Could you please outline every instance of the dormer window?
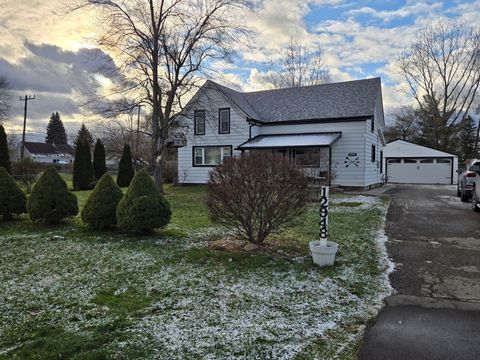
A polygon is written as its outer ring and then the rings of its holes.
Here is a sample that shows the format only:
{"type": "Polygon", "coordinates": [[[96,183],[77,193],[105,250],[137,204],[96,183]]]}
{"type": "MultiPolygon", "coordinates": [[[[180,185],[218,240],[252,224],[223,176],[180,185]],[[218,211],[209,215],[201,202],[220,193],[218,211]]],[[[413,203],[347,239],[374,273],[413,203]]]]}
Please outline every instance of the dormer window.
{"type": "Polygon", "coordinates": [[[219,109],[219,134],[229,134],[230,132],[230,108],[223,108],[219,109]]]}
{"type": "Polygon", "coordinates": [[[205,110],[195,110],[194,113],[194,134],[197,135],[205,135],[205,110]]]}

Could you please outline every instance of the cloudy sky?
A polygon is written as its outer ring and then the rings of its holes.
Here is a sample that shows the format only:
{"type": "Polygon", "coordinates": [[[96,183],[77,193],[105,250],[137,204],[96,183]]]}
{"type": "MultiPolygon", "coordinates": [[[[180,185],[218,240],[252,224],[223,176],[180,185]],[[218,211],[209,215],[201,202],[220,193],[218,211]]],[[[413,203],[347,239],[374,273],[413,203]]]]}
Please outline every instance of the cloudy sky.
{"type": "MultiPolygon", "coordinates": [[[[311,0],[263,0],[261,6],[246,21],[257,33],[246,47],[242,47],[233,63],[216,65],[223,75],[223,83],[247,90],[258,90],[264,88],[261,74],[266,60],[277,57],[284,46],[293,38],[308,46],[322,46],[325,52],[325,61],[334,81],[340,81],[380,76],[383,84],[384,106],[387,113],[396,106],[411,102],[401,89],[405,87],[395,69],[396,57],[401,50],[409,46],[417,30],[428,22],[433,22],[443,18],[462,18],[468,23],[477,24],[480,16],[480,0],[474,1],[393,1],[389,0],[377,1],[311,0]]],[[[98,120],[84,115],[78,105],[80,95],[97,84],[98,76],[97,71],[99,62],[112,61],[95,44],[95,17],[87,13],[64,17],[59,12],[65,0],[0,0],[0,73],[9,79],[14,93],[10,119],[5,124],[8,132],[20,133],[23,120],[23,103],[19,100],[19,96],[35,94],[36,99],[29,102],[28,139],[42,141],[45,135],[45,128],[51,112],[59,111],[69,133],[74,135],[80,123],[98,120]]]]}

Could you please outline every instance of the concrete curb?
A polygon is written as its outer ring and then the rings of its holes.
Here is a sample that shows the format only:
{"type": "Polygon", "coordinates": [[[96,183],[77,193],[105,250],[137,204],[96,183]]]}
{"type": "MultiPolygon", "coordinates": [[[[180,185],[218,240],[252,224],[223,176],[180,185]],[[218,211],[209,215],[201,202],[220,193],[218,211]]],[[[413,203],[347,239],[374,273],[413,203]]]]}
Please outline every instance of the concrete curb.
{"type": "Polygon", "coordinates": [[[393,295],[384,299],[385,303],[390,306],[417,306],[425,308],[442,309],[447,309],[469,311],[480,311],[480,303],[467,302],[457,301],[445,299],[440,299],[407,295],[393,295]]]}

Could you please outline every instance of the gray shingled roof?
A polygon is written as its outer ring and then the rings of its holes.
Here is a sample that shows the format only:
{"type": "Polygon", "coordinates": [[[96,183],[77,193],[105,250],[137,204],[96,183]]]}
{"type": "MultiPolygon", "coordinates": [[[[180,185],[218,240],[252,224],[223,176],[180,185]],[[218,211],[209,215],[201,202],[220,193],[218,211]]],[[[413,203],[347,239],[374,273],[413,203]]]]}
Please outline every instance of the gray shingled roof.
{"type": "Polygon", "coordinates": [[[74,154],[74,150],[71,146],[67,144],[61,145],[56,145],[44,143],[36,142],[25,142],[25,147],[31,154],[42,155],[54,155],[64,153],[72,155],[74,154]]]}
{"type": "Polygon", "coordinates": [[[263,122],[275,122],[300,120],[339,119],[365,117],[373,116],[377,97],[381,87],[381,78],[368,79],[301,87],[251,92],[239,92],[211,81],[210,83],[232,101],[237,106],[246,113],[249,118],[263,122]]]}

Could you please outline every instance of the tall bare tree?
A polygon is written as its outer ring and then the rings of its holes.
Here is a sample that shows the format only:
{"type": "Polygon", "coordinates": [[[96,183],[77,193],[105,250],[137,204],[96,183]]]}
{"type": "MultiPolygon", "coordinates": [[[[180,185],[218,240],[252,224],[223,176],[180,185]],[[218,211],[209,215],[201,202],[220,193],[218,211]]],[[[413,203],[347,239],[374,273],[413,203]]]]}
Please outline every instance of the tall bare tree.
{"type": "Polygon", "coordinates": [[[319,46],[313,48],[309,48],[298,41],[291,39],[290,42],[284,50],[281,57],[277,60],[271,60],[267,65],[266,70],[265,79],[269,86],[274,89],[322,84],[330,81],[330,76],[324,62],[324,50],[319,46]]]}
{"type": "Polygon", "coordinates": [[[10,102],[11,98],[10,87],[8,80],[4,76],[0,76],[0,120],[1,120],[7,117],[9,108],[10,108],[10,102]]]}
{"type": "Polygon", "coordinates": [[[385,129],[385,138],[389,141],[400,139],[407,140],[411,141],[417,133],[419,124],[419,112],[415,107],[411,106],[402,106],[394,110],[393,115],[394,123],[390,126],[385,129]]]}
{"type": "Polygon", "coordinates": [[[196,86],[199,81],[199,73],[207,71],[212,60],[227,59],[233,54],[235,45],[245,30],[233,16],[249,6],[248,0],[72,0],[68,11],[78,11],[88,8],[96,9],[101,19],[104,32],[98,39],[99,45],[113,57],[118,68],[114,90],[106,96],[108,105],[102,109],[103,115],[116,116],[121,113],[127,113],[140,104],[149,107],[146,112],[151,112],[152,160],[156,185],[163,192],[162,175],[165,153],[171,127],[177,114],[182,110],[184,99],[196,86]]]}
{"type": "Polygon", "coordinates": [[[401,53],[398,64],[400,72],[409,86],[409,93],[414,98],[423,114],[433,123],[436,148],[447,150],[458,131],[460,123],[465,119],[476,100],[480,83],[480,27],[473,28],[460,21],[449,21],[445,20],[425,27],[418,32],[417,37],[409,49],[401,53]]]}

